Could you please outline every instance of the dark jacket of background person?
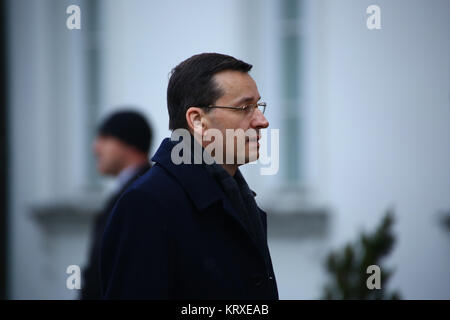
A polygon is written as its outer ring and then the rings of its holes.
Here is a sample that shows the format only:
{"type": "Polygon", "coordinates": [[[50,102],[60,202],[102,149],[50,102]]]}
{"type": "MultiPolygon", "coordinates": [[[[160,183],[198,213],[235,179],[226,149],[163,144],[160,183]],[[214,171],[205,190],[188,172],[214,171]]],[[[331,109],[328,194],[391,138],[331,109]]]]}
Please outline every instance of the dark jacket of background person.
{"type": "Polygon", "coordinates": [[[81,300],[94,300],[101,299],[101,292],[99,268],[99,264],[100,246],[103,233],[109,215],[120,196],[134,181],[148,170],[149,170],[152,165],[148,164],[137,169],[137,173],[132,178],[128,180],[122,188],[109,199],[103,211],[96,216],[93,228],[91,244],[88,263],[82,273],[81,300]]]}
{"type": "Polygon", "coordinates": [[[264,232],[264,245],[254,241],[240,215],[233,207],[230,201],[213,177],[209,174],[203,164],[174,164],[171,159],[171,151],[175,143],[165,138],[152,160],[156,163],[152,169],[134,183],[121,197],[112,212],[105,231],[102,244],[100,265],[103,297],[107,299],[278,299],[277,287],[267,243],[267,230],[266,213],[258,208],[264,232]]]}

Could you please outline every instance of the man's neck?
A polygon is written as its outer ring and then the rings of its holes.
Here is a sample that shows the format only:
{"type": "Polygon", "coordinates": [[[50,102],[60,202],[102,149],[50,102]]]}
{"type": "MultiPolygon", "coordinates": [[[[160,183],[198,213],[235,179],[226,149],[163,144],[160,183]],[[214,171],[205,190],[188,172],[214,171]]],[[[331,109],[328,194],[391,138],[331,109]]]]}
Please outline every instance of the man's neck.
{"type": "Polygon", "coordinates": [[[149,162],[144,161],[140,161],[138,162],[131,162],[127,164],[121,169],[117,175],[117,177],[123,176],[127,176],[129,172],[134,172],[138,170],[142,167],[148,163],[149,162]]]}
{"type": "MultiPolygon", "coordinates": [[[[232,176],[235,174],[238,166],[234,164],[228,164],[222,163],[224,164],[220,164],[225,170],[226,171],[232,176]]],[[[201,141],[199,136],[194,135],[190,134],[194,137],[194,141],[201,145],[204,149],[207,145],[204,141],[201,141]]],[[[217,158],[216,160],[216,157],[210,154],[208,155],[215,159],[218,164],[219,162],[217,158]]],[[[221,158],[220,160],[222,160],[221,158]]]]}
{"type": "Polygon", "coordinates": [[[130,168],[139,168],[144,166],[148,164],[149,162],[149,161],[147,156],[140,156],[131,159],[125,163],[122,169],[123,170],[130,168]]]}
{"type": "Polygon", "coordinates": [[[237,170],[237,165],[231,164],[221,164],[222,167],[232,176],[234,176],[237,170]]]}

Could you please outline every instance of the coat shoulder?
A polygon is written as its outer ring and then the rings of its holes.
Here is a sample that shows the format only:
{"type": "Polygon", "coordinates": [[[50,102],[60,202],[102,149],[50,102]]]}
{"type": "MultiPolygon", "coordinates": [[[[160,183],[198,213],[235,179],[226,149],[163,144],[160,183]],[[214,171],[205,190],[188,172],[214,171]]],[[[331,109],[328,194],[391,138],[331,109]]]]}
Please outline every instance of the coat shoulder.
{"type": "Polygon", "coordinates": [[[156,164],[142,176],[137,179],[122,195],[118,202],[131,202],[150,209],[157,207],[163,209],[167,212],[171,212],[176,207],[185,206],[189,199],[185,191],[175,178],[162,167],[156,164]],[[176,202],[172,201],[176,198],[176,202]]]}

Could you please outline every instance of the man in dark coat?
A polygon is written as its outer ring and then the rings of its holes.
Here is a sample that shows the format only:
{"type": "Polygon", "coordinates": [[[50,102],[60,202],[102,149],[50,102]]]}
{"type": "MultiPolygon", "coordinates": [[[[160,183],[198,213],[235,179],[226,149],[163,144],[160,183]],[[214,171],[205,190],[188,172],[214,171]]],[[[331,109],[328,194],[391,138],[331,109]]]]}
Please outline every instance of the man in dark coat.
{"type": "Polygon", "coordinates": [[[93,146],[94,152],[97,158],[97,169],[101,174],[115,176],[116,180],[115,190],[110,197],[104,209],[95,217],[88,263],[82,273],[83,278],[80,298],[84,300],[101,299],[101,294],[99,274],[99,264],[100,246],[103,233],[109,215],[119,197],[137,178],[145,173],[151,167],[148,156],[151,143],[151,129],[145,118],[140,114],[134,111],[126,111],[113,112],[108,118],[103,121],[98,130],[98,135],[93,146]]]}
{"type": "Polygon", "coordinates": [[[248,73],[253,66],[227,55],[208,53],[193,56],[181,63],[172,71],[167,92],[169,123],[173,139],[165,138],[152,159],[155,163],[152,169],[133,183],[117,202],[108,221],[102,242],[100,265],[103,297],[107,299],[278,299],[277,286],[267,242],[267,226],[266,213],[259,208],[254,199],[255,193],[251,191],[238,168],[240,164],[258,159],[260,130],[270,125],[264,115],[265,103],[259,102],[260,96],[255,82],[248,73]],[[212,139],[208,140],[207,135],[215,132],[223,135],[223,140],[216,135],[217,148],[210,149],[212,139]],[[243,129],[230,138],[226,129],[243,129]],[[235,148],[234,142],[242,137],[244,142],[235,148]],[[248,136],[238,136],[244,131],[255,132],[248,136]],[[176,140],[182,136],[181,143],[176,140]]]}

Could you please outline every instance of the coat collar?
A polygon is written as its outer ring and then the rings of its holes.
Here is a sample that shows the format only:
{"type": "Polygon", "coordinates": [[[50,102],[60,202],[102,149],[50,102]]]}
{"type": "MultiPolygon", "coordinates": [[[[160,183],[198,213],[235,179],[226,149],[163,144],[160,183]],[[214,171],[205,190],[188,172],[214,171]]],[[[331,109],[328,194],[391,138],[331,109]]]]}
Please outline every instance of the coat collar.
{"type": "Polygon", "coordinates": [[[174,163],[171,158],[172,148],[180,142],[173,141],[169,138],[165,138],[155,154],[152,158],[152,160],[160,165],[176,178],[183,188],[188,194],[191,199],[198,210],[202,211],[214,203],[222,199],[221,193],[222,193],[218,185],[208,173],[204,167],[204,164],[187,164],[183,163],[179,164],[174,163]]]}

